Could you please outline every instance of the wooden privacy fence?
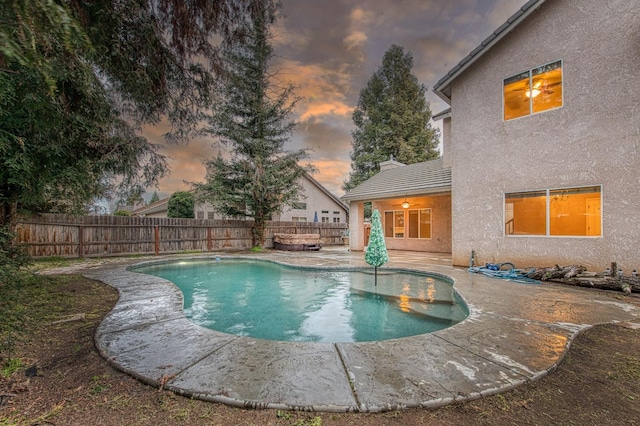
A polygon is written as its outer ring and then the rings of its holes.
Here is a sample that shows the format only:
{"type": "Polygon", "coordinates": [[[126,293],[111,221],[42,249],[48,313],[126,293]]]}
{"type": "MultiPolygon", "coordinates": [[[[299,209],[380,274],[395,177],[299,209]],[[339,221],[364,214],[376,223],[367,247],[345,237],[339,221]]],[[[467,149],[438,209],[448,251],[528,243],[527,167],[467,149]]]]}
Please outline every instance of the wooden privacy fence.
{"type": "MultiPolygon", "coordinates": [[[[166,254],[179,252],[196,251],[202,252],[228,250],[239,250],[251,248],[251,231],[252,221],[232,220],[178,219],[141,217],[99,216],[77,216],[44,214],[36,216],[24,217],[17,222],[16,231],[18,243],[27,246],[30,256],[37,257],[59,256],[66,257],[83,257],[112,256],[128,254],[166,254]]],[[[266,247],[273,247],[273,233],[288,233],[292,234],[313,233],[320,234],[323,245],[333,245],[342,244],[341,238],[348,225],[344,223],[328,223],[268,222],[266,233],[266,247]]]]}

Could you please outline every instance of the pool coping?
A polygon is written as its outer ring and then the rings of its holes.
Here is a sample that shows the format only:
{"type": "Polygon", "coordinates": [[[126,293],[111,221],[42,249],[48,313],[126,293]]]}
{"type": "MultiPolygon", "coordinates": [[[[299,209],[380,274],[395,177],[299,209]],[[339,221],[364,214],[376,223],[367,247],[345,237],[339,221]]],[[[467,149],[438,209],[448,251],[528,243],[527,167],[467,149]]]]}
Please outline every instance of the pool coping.
{"type": "Polygon", "coordinates": [[[470,317],[455,326],[424,335],[378,342],[328,343],[277,342],[229,335],[194,325],[182,313],[182,294],[175,285],[161,278],[133,272],[127,269],[135,264],[163,263],[191,259],[239,258],[265,260],[293,267],[341,269],[360,269],[365,266],[356,252],[316,252],[294,256],[274,252],[260,255],[214,254],[173,257],[141,262],[137,259],[120,264],[95,266],[83,271],[84,276],[104,282],[119,290],[119,300],[97,329],[94,339],[100,355],[115,367],[150,385],[170,390],[182,395],[238,407],[333,412],[376,412],[414,407],[433,408],[457,401],[467,401],[505,391],[548,374],[561,364],[572,341],[579,332],[595,324],[640,320],[640,309],[633,304],[621,302],[608,294],[555,285],[529,285],[510,283],[467,272],[462,268],[415,263],[416,253],[390,253],[389,268],[448,276],[470,309],[470,317]]]}

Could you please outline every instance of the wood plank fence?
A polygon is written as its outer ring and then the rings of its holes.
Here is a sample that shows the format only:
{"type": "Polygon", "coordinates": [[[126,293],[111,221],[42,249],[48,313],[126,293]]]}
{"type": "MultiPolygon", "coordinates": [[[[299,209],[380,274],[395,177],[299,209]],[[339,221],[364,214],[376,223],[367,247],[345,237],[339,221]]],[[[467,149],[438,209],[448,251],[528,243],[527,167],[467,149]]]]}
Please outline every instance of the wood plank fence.
{"type": "MultiPolygon", "coordinates": [[[[16,226],[17,242],[28,247],[29,254],[34,257],[98,257],[131,254],[164,254],[184,252],[200,252],[251,249],[251,231],[252,221],[232,220],[178,219],[143,217],[99,216],[79,216],[44,214],[20,218],[16,226]]],[[[348,226],[346,223],[336,223],[268,222],[266,232],[266,247],[273,247],[273,233],[289,233],[293,234],[314,233],[320,234],[323,245],[335,245],[342,244],[341,237],[348,226]]]]}

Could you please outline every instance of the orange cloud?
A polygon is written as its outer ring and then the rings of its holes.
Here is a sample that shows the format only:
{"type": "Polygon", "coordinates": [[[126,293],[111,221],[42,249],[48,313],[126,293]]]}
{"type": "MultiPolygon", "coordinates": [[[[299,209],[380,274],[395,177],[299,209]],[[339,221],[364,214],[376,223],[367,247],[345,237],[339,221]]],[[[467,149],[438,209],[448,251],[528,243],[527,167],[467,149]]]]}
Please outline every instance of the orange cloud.
{"type": "Polygon", "coordinates": [[[298,114],[301,121],[305,121],[311,118],[334,115],[342,117],[350,116],[354,107],[347,104],[345,94],[349,89],[349,74],[343,70],[337,69],[329,69],[328,66],[315,64],[305,65],[295,61],[284,61],[281,65],[282,72],[279,78],[286,79],[296,87],[296,95],[301,96],[304,101],[298,105],[298,114]]]}
{"type": "Polygon", "coordinates": [[[338,197],[344,195],[344,192],[341,187],[349,172],[350,168],[350,163],[346,161],[337,161],[330,159],[320,159],[309,162],[317,168],[318,172],[314,175],[314,179],[321,183],[325,188],[338,197]]]}

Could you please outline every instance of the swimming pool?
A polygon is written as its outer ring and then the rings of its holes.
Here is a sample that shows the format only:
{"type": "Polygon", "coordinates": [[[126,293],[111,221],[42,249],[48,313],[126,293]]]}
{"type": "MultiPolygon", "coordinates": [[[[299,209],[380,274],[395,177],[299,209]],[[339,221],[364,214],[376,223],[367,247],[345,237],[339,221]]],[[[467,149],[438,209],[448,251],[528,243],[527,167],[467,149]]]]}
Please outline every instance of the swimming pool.
{"type": "Polygon", "coordinates": [[[454,325],[467,317],[469,311],[463,300],[454,290],[452,281],[437,275],[384,268],[378,271],[378,285],[374,286],[373,270],[368,268],[348,269],[297,268],[260,260],[220,258],[216,260],[197,260],[145,265],[134,268],[133,271],[161,277],[173,282],[184,294],[184,314],[198,325],[229,334],[272,340],[303,342],[358,342],[393,339],[432,332],[454,325]]]}

